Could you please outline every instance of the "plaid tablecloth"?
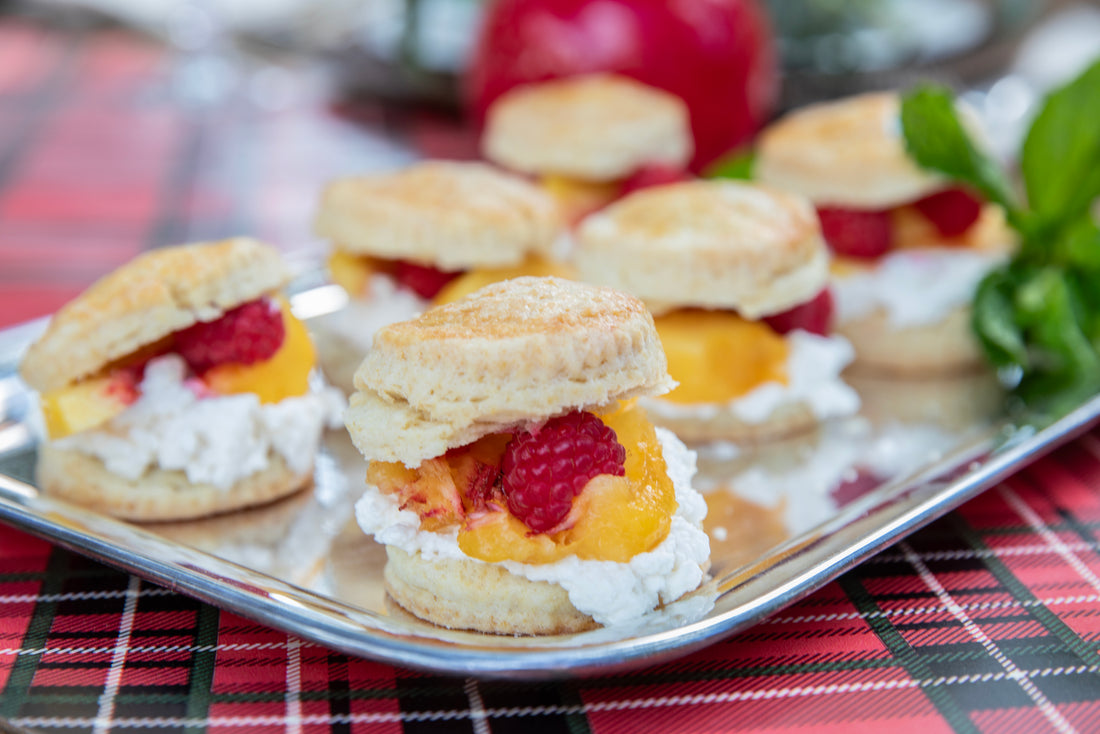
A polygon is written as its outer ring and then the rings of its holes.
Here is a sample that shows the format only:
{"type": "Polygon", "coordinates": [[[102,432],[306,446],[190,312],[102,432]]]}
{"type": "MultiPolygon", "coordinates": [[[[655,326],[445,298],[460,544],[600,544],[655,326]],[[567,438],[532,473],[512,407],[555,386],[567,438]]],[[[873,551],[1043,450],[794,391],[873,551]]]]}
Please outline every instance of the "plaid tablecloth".
{"type": "MultiPolygon", "coordinates": [[[[0,721],[35,730],[205,730],[428,732],[715,732],[1100,732],[1100,432],[1095,430],[1020,472],[1013,478],[751,630],[670,663],[615,676],[537,684],[438,677],[334,653],[95,563],[13,529],[0,527],[0,721]]],[[[335,175],[399,163],[417,153],[459,157],[472,153],[471,136],[446,115],[404,111],[373,104],[327,105],[324,79],[306,69],[273,67],[240,69],[220,101],[196,100],[188,92],[188,75],[211,59],[181,55],[121,31],[99,30],[72,36],[10,18],[0,21],[0,327],[51,312],[96,277],[150,246],[248,232],[294,252],[311,246],[308,224],[318,187],[335,175]]]]}

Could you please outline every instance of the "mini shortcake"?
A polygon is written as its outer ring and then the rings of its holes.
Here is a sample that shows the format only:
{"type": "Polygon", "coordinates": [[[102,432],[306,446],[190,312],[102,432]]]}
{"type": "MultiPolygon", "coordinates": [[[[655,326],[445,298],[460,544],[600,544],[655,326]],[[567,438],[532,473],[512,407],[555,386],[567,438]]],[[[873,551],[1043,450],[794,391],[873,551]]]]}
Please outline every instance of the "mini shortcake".
{"type": "Polygon", "coordinates": [[[939,174],[919,167],[907,154],[899,117],[900,99],[895,93],[874,93],[813,105],[792,112],[760,133],[753,174],[758,181],[806,195],[816,206],[824,234],[835,256],[833,282],[837,305],[837,330],[852,341],[860,368],[903,374],[930,374],[977,368],[983,361],[969,327],[969,304],[982,277],[1004,258],[1013,241],[999,206],[983,202],[974,192],[951,184],[939,174]]]}
{"type": "Polygon", "coordinates": [[[577,230],[576,262],[581,279],[630,292],[651,308],[668,360],[670,374],[680,385],[667,395],[642,401],[654,420],[673,429],[683,440],[765,440],[806,430],[825,419],[855,413],[859,399],[839,375],[852,358],[852,347],[841,337],[830,335],[831,299],[827,286],[828,255],[813,208],[803,197],[758,185],[732,181],[695,181],[641,190],[586,218],[577,230]]]}
{"type": "Polygon", "coordinates": [[[522,178],[480,163],[427,161],[394,171],[335,180],[324,189],[315,222],[315,231],[330,241],[329,274],[349,294],[349,306],[320,322],[321,355],[326,374],[338,386],[350,393],[352,375],[372,343],[374,331],[386,324],[415,317],[431,305],[451,301],[486,284],[521,275],[570,275],[560,260],[562,221],[552,198],[522,178]]]}
{"type": "Polygon", "coordinates": [[[571,223],[634,189],[689,178],[686,168],[694,150],[688,109],[680,98],[621,75],[592,74],[523,85],[504,94],[490,106],[482,139],[482,150],[487,159],[507,169],[537,177],[540,183],[557,198],[571,223]]]}
{"type": "Polygon", "coordinates": [[[561,634],[634,620],[698,588],[709,564],[709,544],[701,525],[706,512],[705,500],[690,486],[695,457],[670,432],[654,427],[632,398],[666,391],[672,385],[651,316],[639,301],[617,291],[555,278],[524,277],[488,286],[457,302],[434,308],[417,319],[383,328],[355,377],[356,387],[345,420],[353,441],[369,462],[366,492],[355,508],[360,527],[386,547],[385,587],[394,602],[418,617],[444,627],[504,634],[561,634]]]}
{"type": "Polygon", "coordinates": [[[344,401],[335,389],[319,387],[312,377],[314,350],[308,333],[280,293],[290,274],[276,249],[246,238],[165,248],[146,253],[104,277],[54,315],[43,335],[29,347],[19,370],[24,380],[39,392],[48,438],[38,446],[37,483],[45,493],[119,517],[138,520],[178,520],[205,516],[272,501],[310,485],[315,457],[324,428],[338,424],[344,401]]]}

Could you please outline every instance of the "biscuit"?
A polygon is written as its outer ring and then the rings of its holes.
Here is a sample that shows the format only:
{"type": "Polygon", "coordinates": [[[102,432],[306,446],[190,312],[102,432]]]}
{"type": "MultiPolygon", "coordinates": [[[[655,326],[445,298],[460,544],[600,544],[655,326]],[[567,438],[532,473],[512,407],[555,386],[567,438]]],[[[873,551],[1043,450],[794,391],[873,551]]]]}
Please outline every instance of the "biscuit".
{"type": "Polygon", "coordinates": [[[112,472],[97,458],[78,451],[61,448],[49,441],[39,445],[35,480],[41,490],[50,496],[100,512],[124,519],[143,521],[185,520],[268,503],[302,489],[312,483],[312,472],[298,473],[290,469],[283,458],[273,451],[269,454],[266,468],[240,480],[229,488],[221,489],[209,484],[191,482],[183,471],[155,469],[132,481],[112,472]]]}
{"type": "Polygon", "coordinates": [[[810,300],[824,288],[828,278],[827,251],[814,208],[802,197],[760,185],[731,181],[694,181],[640,190],[584,220],[577,231],[576,265],[582,279],[619,289],[641,298],[655,313],[681,307],[733,309],[749,320],[778,313],[810,300]]]}
{"type": "Polygon", "coordinates": [[[145,253],[100,279],[53,316],[44,334],[30,346],[20,365],[20,374],[31,387],[41,392],[56,390],[98,372],[111,363],[199,321],[212,321],[236,306],[282,288],[291,276],[278,251],[251,238],[237,238],[214,242],[169,247],[145,253]]]}
{"type": "Polygon", "coordinates": [[[500,566],[459,558],[435,558],[427,561],[419,554],[410,554],[394,546],[386,546],[387,560],[384,572],[387,592],[398,605],[415,616],[442,627],[512,635],[547,635],[568,634],[592,629],[598,626],[590,616],[578,611],[570,601],[567,591],[561,585],[529,580],[509,572],[500,566]]]}
{"type": "Polygon", "coordinates": [[[641,403],[656,423],[673,431],[682,441],[699,443],[717,440],[731,441],[738,444],[752,444],[763,443],[799,435],[811,430],[820,423],[809,404],[801,401],[779,405],[764,421],[750,422],[738,417],[735,412],[720,405],[707,405],[707,410],[693,413],[680,404],[658,398],[644,398],[641,403]]]}
{"type": "Polygon", "coordinates": [[[967,306],[956,308],[943,319],[935,323],[901,327],[891,324],[883,309],[878,309],[865,316],[846,320],[836,324],[835,331],[850,341],[857,356],[851,370],[898,376],[922,376],[974,372],[984,369],[985,361],[979,345],[970,327],[971,309],[967,306]]]}
{"type": "Polygon", "coordinates": [[[867,209],[885,209],[911,202],[944,187],[946,179],[918,166],[906,152],[900,121],[900,99],[896,93],[878,92],[814,104],[792,111],[762,131],[757,140],[754,176],[760,182],[799,193],[809,198],[815,205],[867,209]]]}
{"type": "Polygon", "coordinates": [[[678,97],[625,77],[607,74],[598,74],[560,79],[517,87],[501,96],[489,109],[482,144],[484,154],[491,161],[509,169],[528,174],[556,175],[591,181],[610,181],[626,177],[645,164],[657,163],[680,167],[690,160],[694,148],[687,107],[678,97]]]}
{"type": "Polygon", "coordinates": [[[667,362],[650,314],[639,300],[611,289],[555,278],[522,277],[487,286],[464,299],[431,309],[418,319],[386,326],[375,335],[373,348],[358,370],[345,422],[358,449],[373,460],[399,461],[412,466],[483,436],[519,424],[545,419],[571,409],[606,404],[616,399],[667,392],[674,384],[667,374],[667,362]]]}
{"type": "Polygon", "coordinates": [[[451,271],[485,267],[501,267],[521,264],[530,253],[551,254],[563,227],[556,203],[544,191],[519,177],[479,163],[427,161],[393,172],[344,178],[332,182],[325,188],[314,224],[317,234],[332,241],[335,248],[354,254],[415,261],[451,271]]]}

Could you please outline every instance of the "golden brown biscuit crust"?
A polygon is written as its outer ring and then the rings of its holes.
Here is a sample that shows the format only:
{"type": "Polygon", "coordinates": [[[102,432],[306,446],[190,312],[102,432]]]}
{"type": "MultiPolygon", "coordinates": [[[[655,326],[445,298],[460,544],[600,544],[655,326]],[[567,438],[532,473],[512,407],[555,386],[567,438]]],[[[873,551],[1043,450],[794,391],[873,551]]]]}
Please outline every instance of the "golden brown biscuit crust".
{"type": "Polygon", "coordinates": [[[925,376],[972,373],[984,370],[986,363],[970,325],[971,312],[969,307],[958,307],[939,323],[918,326],[900,327],[890,324],[887,315],[880,309],[866,316],[841,322],[836,327],[836,332],[850,340],[857,356],[851,370],[899,376],[925,376]]]}
{"type": "Polygon", "coordinates": [[[502,95],[489,110],[482,145],[488,159],[509,169],[529,174],[556,175],[591,181],[610,181],[626,177],[644,164],[655,163],[683,167],[692,156],[693,146],[687,107],[678,97],[622,76],[607,74],[595,74],[542,82],[518,87],[502,95]]]}
{"type": "Polygon", "coordinates": [[[425,560],[419,553],[411,554],[392,546],[386,546],[387,561],[384,571],[387,592],[402,608],[420,618],[446,628],[474,630],[487,633],[514,635],[545,635],[568,634],[592,629],[598,626],[591,617],[578,611],[569,600],[568,594],[560,585],[531,581],[511,573],[499,566],[465,559],[439,558],[425,560]]]}
{"type": "Polygon", "coordinates": [[[906,153],[899,120],[900,100],[895,92],[878,92],[810,105],[791,112],[761,132],[757,142],[754,175],[761,182],[802,194],[818,205],[870,209],[884,209],[913,201],[944,186],[945,178],[918,166],[906,153]]]}
{"type": "Polygon", "coordinates": [[[76,451],[58,447],[55,443],[46,442],[39,445],[36,478],[39,488],[49,495],[114,517],[143,521],[186,520],[264,504],[293,493],[312,483],[312,472],[300,474],[290,469],[282,457],[273,452],[268,455],[268,467],[242,479],[226,490],[204,483],[193,484],[182,471],[155,469],[132,481],[111,472],[98,458],[76,451]]]}
{"type": "Polygon", "coordinates": [[[20,366],[20,374],[31,387],[43,392],[57,389],[99,372],[103,367],[198,321],[211,321],[236,306],[282,288],[291,276],[278,251],[249,237],[177,246],[145,253],[97,281],[78,297],[61,308],[52,318],[44,334],[29,348],[20,366]]]}
{"type": "Polygon", "coordinates": [[[576,263],[582,279],[620,289],[641,298],[655,312],[690,306],[731,309],[750,319],[781,312],[814,298],[827,285],[827,251],[814,208],[802,197],[759,185],[732,181],[694,181],[644,189],[583,220],[577,233],[576,263]]]}
{"type": "Polygon", "coordinates": [[[545,192],[521,178],[474,162],[427,161],[393,172],[344,178],[330,183],[324,190],[315,222],[316,233],[332,241],[336,248],[353,254],[415,261],[449,270],[519,265],[530,253],[551,254],[562,227],[557,205],[545,192]]]}
{"type": "Polygon", "coordinates": [[[400,461],[412,466],[486,434],[525,422],[542,420],[570,409],[605,404],[617,399],[665,392],[674,385],[667,374],[667,363],[651,316],[638,299],[610,289],[554,278],[523,277],[490,285],[461,300],[430,310],[417,319],[388,326],[376,333],[373,346],[354,378],[359,391],[352,396],[344,420],[358,448],[369,460],[400,461]]]}

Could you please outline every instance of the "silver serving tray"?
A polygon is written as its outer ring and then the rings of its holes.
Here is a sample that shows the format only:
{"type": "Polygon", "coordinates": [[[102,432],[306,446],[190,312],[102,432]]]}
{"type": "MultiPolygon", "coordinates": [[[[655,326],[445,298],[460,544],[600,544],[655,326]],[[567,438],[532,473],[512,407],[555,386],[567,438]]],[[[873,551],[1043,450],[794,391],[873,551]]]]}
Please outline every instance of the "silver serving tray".
{"type": "MultiPolygon", "coordinates": [[[[630,625],[565,636],[532,638],[496,636],[435,628],[388,605],[382,581],[384,551],[355,527],[351,509],[364,480],[365,464],[343,433],[331,432],[318,462],[314,489],[269,506],[202,521],[142,525],[118,521],[44,496],[34,486],[33,467],[40,428],[34,395],[19,379],[15,370],[24,349],[46,326],[41,319],[0,332],[0,519],[82,554],[292,634],[352,655],[444,674],[537,679],[605,673],[651,664],[686,654],[743,629],[817,589],[880,550],[960,505],[1038,456],[1087,429],[1100,415],[1100,396],[1044,429],[1013,425],[998,417],[1000,397],[989,377],[973,376],[937,381],[855,380],[865,401],[861,416],[827,424],[814,434],[753,449],[717,445],[701,447],[697,486],[705,492],[711,511],[706,527],[712,539],[711,578],[699,591],[630,625]]],[[[343,306],[342,292],[315,283],[294,295],[293,308],[314,328],[323,331],[326,317],[343,306]]]]}

